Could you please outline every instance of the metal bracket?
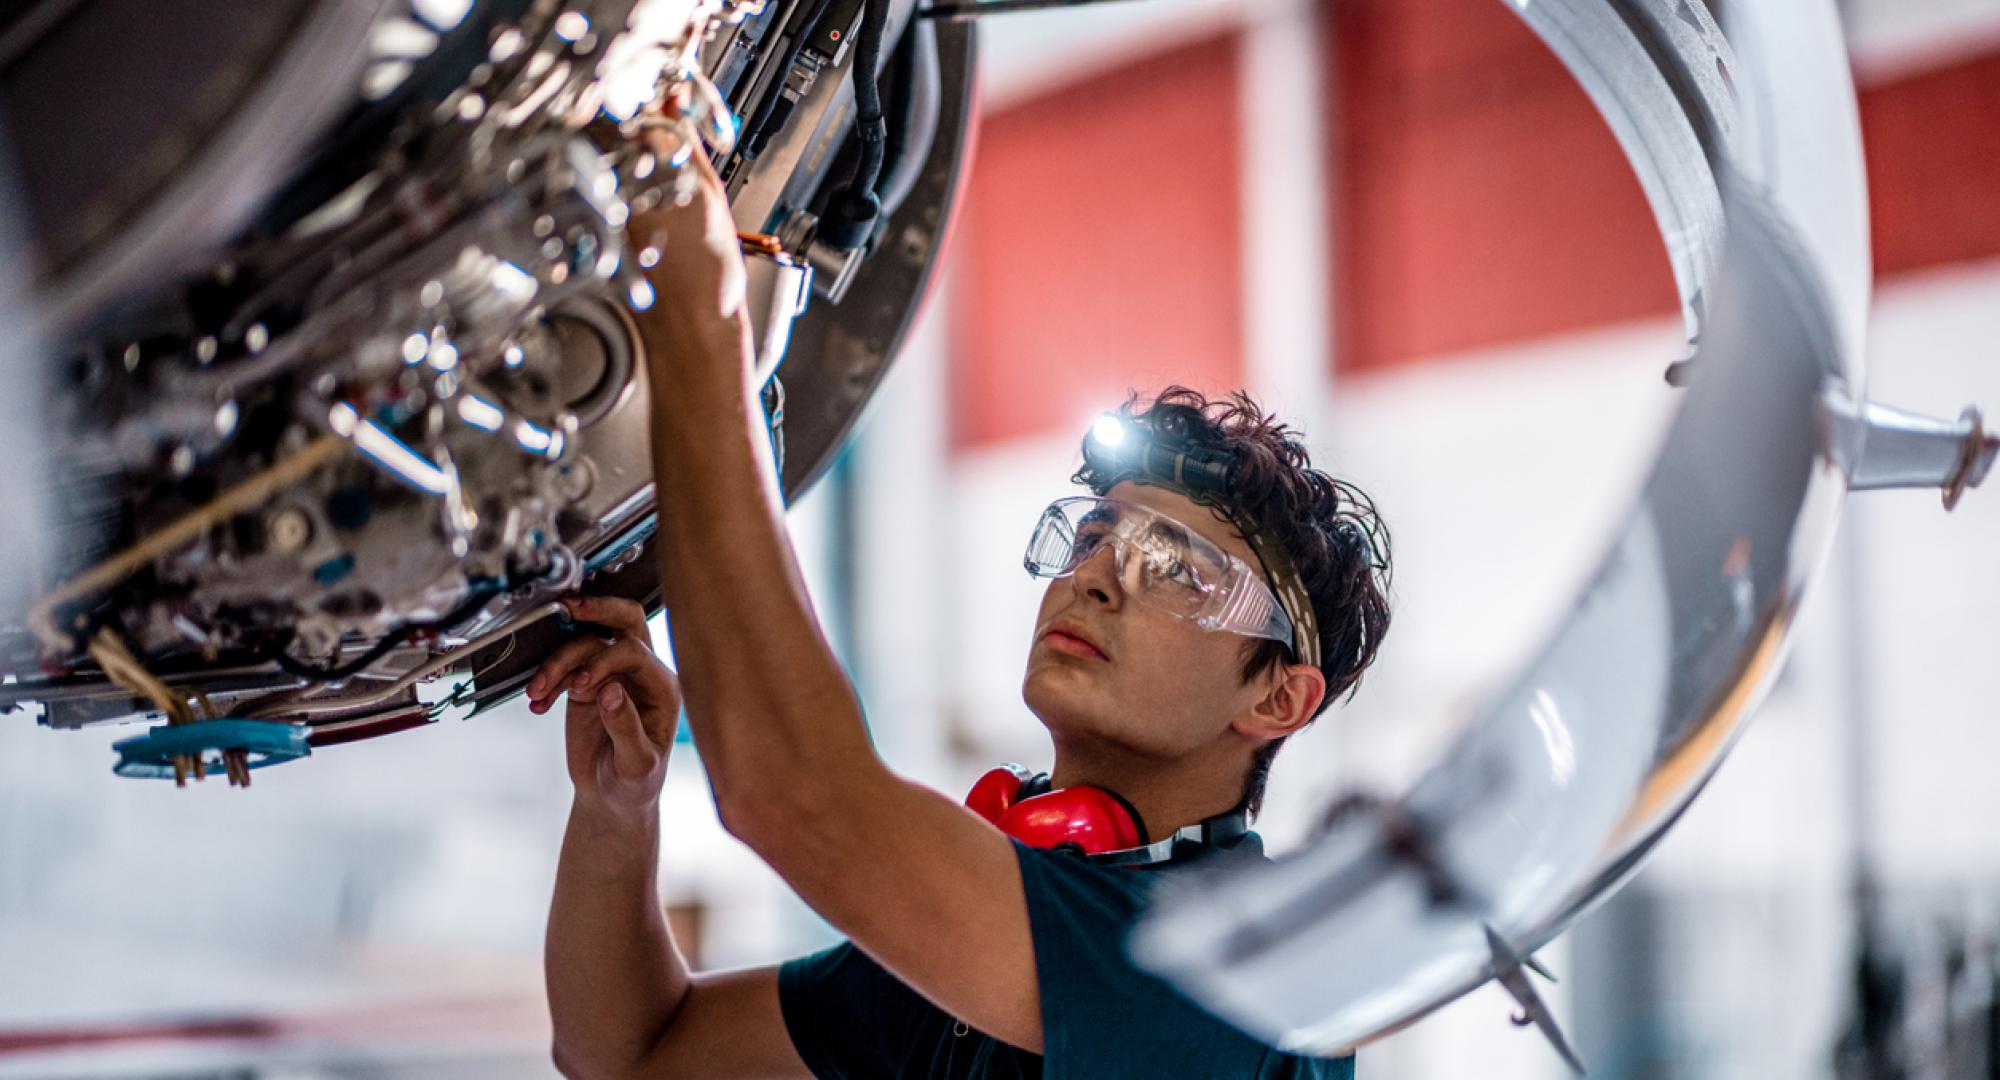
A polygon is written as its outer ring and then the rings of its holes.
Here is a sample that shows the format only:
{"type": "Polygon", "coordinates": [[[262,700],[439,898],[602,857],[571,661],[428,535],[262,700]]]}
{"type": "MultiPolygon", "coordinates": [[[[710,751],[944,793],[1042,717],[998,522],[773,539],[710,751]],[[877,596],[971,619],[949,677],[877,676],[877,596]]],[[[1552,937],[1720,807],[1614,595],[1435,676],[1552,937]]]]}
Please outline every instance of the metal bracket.
{"type": "Polygon", "coordinates": [[[1525,958],[1516,953],[1490,925],[1481,924],[1491,953],[1495,979],[1519,1004],[1521,1011],[1510,1018],[1516,1026],[1534,1026],[1546,1037],[1560,1057],[1580,1076],[1587,1075],[1587,1070],[1561,1031],[1552,1013],[1542,1000],[1523,970],[1533,971],[1554,982],[1553,976],[1531,956],[1525,958]]]}
{"type": "Polygon", "coordinates": [[[1847,473],[1849,490],[1860,491],[1905,488],[1938,488],[1946,511],[1953,509],[1966,491],[1981,484],[2000,455],[2000,436],[1986,430],[1982,412],[1976,405],[1967,405],[1955,424],[1873,402],[1852,403],[1831,399],[1826,407],[1833,426],[1832,453],[1847,473]]]}
{"type": "Polygon", "coordinates": [[[751,297],[751,315],[756,330],[757,355],[755,377],[761,387],[782,364],[788,350],[793,323],[808,307],[812,293],[814,265],[782,251],[750,252],[747,267],[751,297]]]}

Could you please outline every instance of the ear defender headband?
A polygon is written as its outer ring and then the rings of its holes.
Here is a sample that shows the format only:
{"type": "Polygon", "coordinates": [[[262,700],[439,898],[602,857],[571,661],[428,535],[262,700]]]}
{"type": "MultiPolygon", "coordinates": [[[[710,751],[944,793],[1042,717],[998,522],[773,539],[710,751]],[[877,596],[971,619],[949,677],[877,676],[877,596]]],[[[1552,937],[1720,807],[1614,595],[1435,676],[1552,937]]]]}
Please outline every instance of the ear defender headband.
{"type": "Polygon", "coordinates": [[[1311,598],[1283,546],[1268,538],[1247,515],[1236,514],[1226,502],[1239,461],[1233,455],[1167,438],[1150,428],[1113,413],[1098,417],[1083,442],[1084,460],[1100,481],[1092,487],[1099,497],[1122,480],[1167,489],[1220,513],[1244,538],[1260,562],[1267,582],[1293,625],[1292,651],[1297,662],[1321,667],[1319,632],[1311,598]]]}
{"type": "Polygon", "coordinates": [[[1248,814],[1240,808],[1184,828],[1154,842],[1136,808],[1111,790],[1086,784],[1051,791],[1050,778],[1012,762],[986,772],[967,794],[963,804],[1007,835],[1031,847],[1072,852],[1101,865],[1135,867],[1171,862],[1180,843],[1218,847],[1232,844],[1248,832],[1248,814]]]}

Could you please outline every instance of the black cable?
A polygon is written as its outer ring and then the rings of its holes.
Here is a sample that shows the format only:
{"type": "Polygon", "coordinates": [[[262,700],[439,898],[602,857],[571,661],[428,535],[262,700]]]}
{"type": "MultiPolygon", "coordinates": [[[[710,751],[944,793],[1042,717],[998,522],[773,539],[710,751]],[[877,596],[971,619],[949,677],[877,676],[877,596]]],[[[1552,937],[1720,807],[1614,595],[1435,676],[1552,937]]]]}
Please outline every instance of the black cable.
{"type": "Polygon", "coordinates": [[[925,23],[910,25],[891,65],[898,106],[898,120],[891,125],[884,172],[877,188],[885,218],[897,212],[914,189],[929,159],[941,120],[941,71],[935,24],[925,23]]]}
{"type": "MultiPolygon", "coordinates": [[[[916,76],[916,56],[920,25],[912,23],[890,56],[884,78],[890,88],[890,98],[895,106],[894,121],[887,124],[882,175],[875,188],[879,196],[905,159],[913,117],[912,109],[916,76]]],[[[923,25],[922,29],[934,31],[934,27],[923,25]]]]}
{"type": "Polygon", "coordinates": [[[460,605],[440,618],[431,622],[407,623],[388,634],[354,660],[323,669],[304,663],[285,652],[289,639],[275,650],[272,657],[277,666],[289,674],[315,682],[330,682],[348,678],[368,668],[421,631],[448,631],[479,612],[490,600],[496,590],[482,589],[460,605]]]}
{"type": "Polygon", "coordinates": [[[755,115],[745,127],[737,143],[746,150],[746,156],[754,158],[761,150],[773,115],[782,99],[785,85],[789,82],[792,70],[803,53],[806,44],[831,5],[831,0],[814,0],[814,4],[798,27],[777,70],[774,83],[755,115]]]}
{"type": "Polygon", "coordinates": [[[856,192],[873,192],[880,175],[885,156],[887,132],[878,82],[888,15],[889,0],[865,0],[863,20],[861,25],[854,70],[857,132],[861,142],[861,157],[849,186],[856,192]]]}
{"type": "Polygon", "coordinates": [[[866,245],[882,212],[882,201],[875,189],[885,156],[887,134],[878,81],[887,22],[889,0],[866,0],[853,69],[857,136],[860,142],[860,156],[849,182],[834,192],[819,226],[818,239],[839,251],[855,251],[866,245]]]}

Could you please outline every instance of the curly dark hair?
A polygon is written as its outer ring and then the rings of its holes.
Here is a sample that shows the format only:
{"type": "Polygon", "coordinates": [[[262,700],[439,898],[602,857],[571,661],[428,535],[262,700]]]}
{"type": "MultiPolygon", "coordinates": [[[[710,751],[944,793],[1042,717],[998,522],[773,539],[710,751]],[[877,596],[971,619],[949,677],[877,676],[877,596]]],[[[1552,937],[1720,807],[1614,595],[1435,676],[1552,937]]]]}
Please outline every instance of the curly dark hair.
{"type": "MultiPolygon", "coordinates": [[[[1300,436],[1240,391],[1215,399],[1183,386],[1171,386],[1148,400],[1134,391],[1117,410],[1119,416],[1168,440],[1224,453],[1237,460],[1229,493],[1220,500],[1230,517],[1251,522],[1267,538],[1283,547],[1314,605],[1327,690],[1314,719],[1339,695],[1352,695],[1375,658],[1390,621],[1389,588],[1392,574],[1388,531],[1371,499],[1357,487],[1313,468],[1300,436]]],[[[1246,683],[1292,659],[1290,644],[1252,637],[1246,641],[1241,679],[1246,683]]],[[[1285,740],[1277,738],[1259,752],[1248,775],[1241,805],[1253,815],[1260,809],[1271,763],[1285,740]]],[[[1072,479],[1101,495],[1119,478],[1098,473],[1087,461],[1072,479]]]]}

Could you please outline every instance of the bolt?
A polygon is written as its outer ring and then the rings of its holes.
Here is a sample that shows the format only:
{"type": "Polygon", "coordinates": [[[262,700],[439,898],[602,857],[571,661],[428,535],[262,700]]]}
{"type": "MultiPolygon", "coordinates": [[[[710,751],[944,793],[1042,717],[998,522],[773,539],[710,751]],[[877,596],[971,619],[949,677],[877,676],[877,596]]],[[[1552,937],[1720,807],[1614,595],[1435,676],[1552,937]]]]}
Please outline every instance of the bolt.
{"type": "Polygon", "coordinates": [[[272,549],[283,554],[293,554],[303,549],[310,540],[313,532],[310,518],[297,507],[287,507],[274,512],[267,520],[267,541],[272,549]]]}

